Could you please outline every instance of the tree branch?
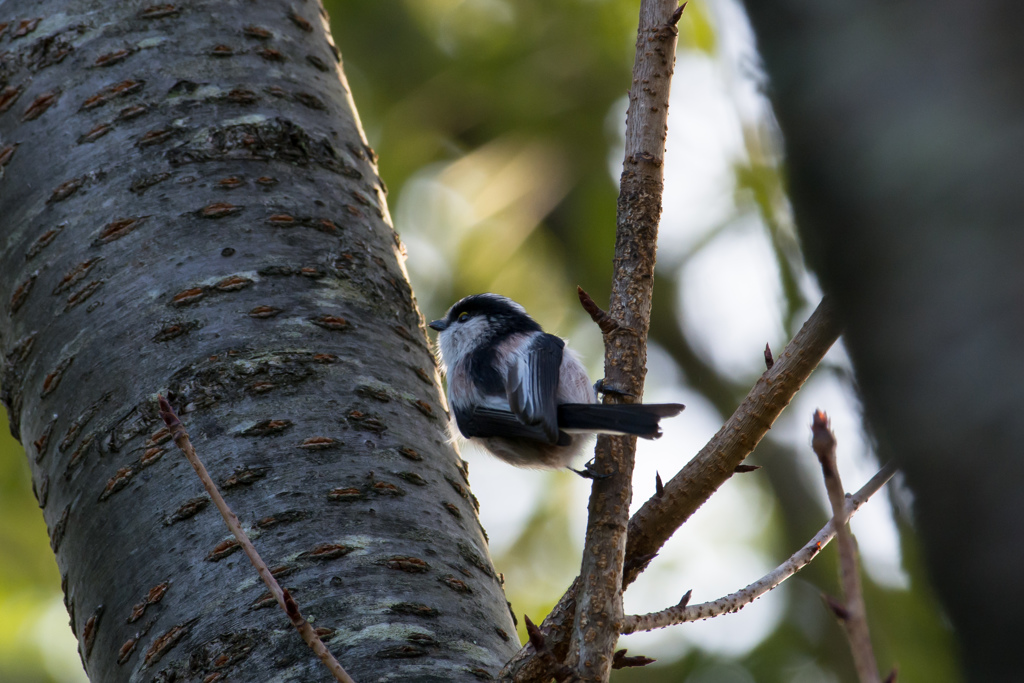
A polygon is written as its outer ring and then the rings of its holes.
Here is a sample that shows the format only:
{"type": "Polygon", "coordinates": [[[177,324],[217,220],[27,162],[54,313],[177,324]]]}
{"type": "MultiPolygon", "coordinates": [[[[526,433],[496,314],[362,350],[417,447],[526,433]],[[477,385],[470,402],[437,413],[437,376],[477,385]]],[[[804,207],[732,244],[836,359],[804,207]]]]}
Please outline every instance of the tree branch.
{"type": "MultiPolygon", "coordinates": [[[[627,558],[639,557],[655,553],[688,518],[734,473],[735,469],[754,449],[839,336],[841,325],[831,298],[826,296],[798,333],[775,360],[772,369],[765,372],[722,428],[689,463],[666,484],[662,496],[649,499],[630,519],[627,558]]],[[[632,582],[644,568],[643,564],[625,575],[624,586],[632,582]]]]}
{"type": "MultiPolygon", "coordinates": [[[[708,443],[665,487],[661,497],[649,499],[630,521],[623,581],[624,586],[633,581],[665,542],[734,472],[736,466],[748,456],[838,338],[842,328],[835,306],[830,297],[825,297],[798,333],[775,359],[772,369],[765,372],[723,427],[708,443]]],[[[568,647],[568,624],[572,621],[575,610],[577,579],[541,625],[549,648],[556,656],[564,657],[568,647]]],[[[517,683],[534,683],[544,680],[545,666],[536,659],[530,646],[526,646],[501,670],[501,680],[517,683]]]]}
{"type": "MultiPolygon", "coordinates": [[[[680,10],[674,0],[641,0],[635,58],[627,112],[625,152],[618,204],[614,272],[608,316],[619,328],[603,324],[606,345],[604,383],[621,393],[605,393],[605,403],[617,402],[642,395],[647,353],[646,341],[650,323],[654,268],[663,184],[663,161],[671,78],[674,68],[680,10]]],[[[592,488],[585,545],[568,663],[581,681],[600,683],[608,680],[623,615],[622,604],[623,572],[636,438],[600,436],[596,449],[595,470],[612,476],[595,480],[592,488]]],[[[596,305],[587,310],[595,315],[596,305]]]]}
{"type": "Polygon", "coordinates": [[[822,410],[816,410],[812,422],[812,447],[820,462],[837,532],[840,561],[840,577],[844,600],[839,609],[832,609],[843,625],[848,637],[856,670],[861,683],[876,683],[880,681],[876,660],[871,644],[857,562],[857,552],[854,539],[847,523],[848,517],[845,501],[845,493],[837,467],[836,456],[836,439],[830,428],[828,417],[822,410]]]}
{"type": "MultiPolygon", "coordinates": [[[[681,604],[656,613],[625,617],[622,633],[626,634],[663,628],[675,624],[715,617],[723,614],[736,612],[779,585],[811,562],[836,534],[837,520],[835,515],[823,528],[798,551],[768,574],[740,590],[716,600],[695,605],[681,604]]],[[[844,523],[873,495],[889,481],[896,471],[895,465],[886,464],[865,485],[845,502],[844,523]]]]}
{"type": "Polygon", "coordinates": [[[328,650],[312,627],[302,616],[297,604],[288,591],[280,586],[242,528],[238,518],[229,507],[203,464],[199,459],[192,445],[187,431],[169,403],[163,396],[158,396],[160,415],[169,430],[174,441],[197,473],[210,497],[220,512],[226,524],[242,547],[262,579],[303,639],[340,683],[355,683],[328,650]]]}

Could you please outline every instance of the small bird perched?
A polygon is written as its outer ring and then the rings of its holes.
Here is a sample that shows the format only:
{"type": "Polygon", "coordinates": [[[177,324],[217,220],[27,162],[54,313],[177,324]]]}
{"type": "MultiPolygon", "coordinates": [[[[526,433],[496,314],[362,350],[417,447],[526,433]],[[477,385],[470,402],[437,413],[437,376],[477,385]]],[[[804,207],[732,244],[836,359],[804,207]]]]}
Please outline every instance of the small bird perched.
{"type": "MultiPolygon", "coordinates": [[[[503,296],[488,293],[468,296],[455,303],[444,317],[428,325],[439,332],[439,357],[448,382],[448,400],[460,433],[512,465],[533,468],[564,468],[581,452],[586,440],[581,433],[631,434],[650,439],[661,437],[659,419],[680,414],[683,404],[598,404],[597,393],[577,355],[558,337],[544,332],[519,304],[503,296]]],[[[576,472],[584,476],[595,476],[588,470],[576,472]]]]}

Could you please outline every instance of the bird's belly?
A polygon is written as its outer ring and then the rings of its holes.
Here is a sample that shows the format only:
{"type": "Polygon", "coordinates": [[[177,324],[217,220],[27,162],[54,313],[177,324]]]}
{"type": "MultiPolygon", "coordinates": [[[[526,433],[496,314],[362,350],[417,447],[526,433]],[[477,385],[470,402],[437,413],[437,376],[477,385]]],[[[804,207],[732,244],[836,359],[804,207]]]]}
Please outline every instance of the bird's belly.
{"type": "Polygon", "coordinates": [[[518,467],[542,469],[555,469],[567,467],[582,451],[589,440],[586,435],[573,435],[568,445],[560,446],[523,438],[488,437],[473,440],[481,445],[492,454],[504,461],[518,467]]]}

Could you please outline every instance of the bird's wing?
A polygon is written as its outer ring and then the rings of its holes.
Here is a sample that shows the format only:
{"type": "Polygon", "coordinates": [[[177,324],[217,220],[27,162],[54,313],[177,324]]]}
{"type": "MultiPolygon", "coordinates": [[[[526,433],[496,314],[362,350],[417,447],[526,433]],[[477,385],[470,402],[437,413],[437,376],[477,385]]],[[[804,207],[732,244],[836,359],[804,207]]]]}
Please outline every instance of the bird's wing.
{"type": "Polygon", "coordinates": [[[554,438],[549,437],[542,426],[524,424],[515,414],[510,411],[477,406],[466,410],[454,410],[457,425],[464,438],[487,438],[491,437],[514,438],[524,438],[555,445],[568,445],[572,439],[569,435],[556,429],[554,438]]]}
{"type": "Polygon", "coordinates": [[[537,334],[528,347],[509,368],[506,387],[510,410],[526,425],[540,427],[550,444],[558,440],[557,396],[564,345],[564,340],[549,334],[537,334]]]}

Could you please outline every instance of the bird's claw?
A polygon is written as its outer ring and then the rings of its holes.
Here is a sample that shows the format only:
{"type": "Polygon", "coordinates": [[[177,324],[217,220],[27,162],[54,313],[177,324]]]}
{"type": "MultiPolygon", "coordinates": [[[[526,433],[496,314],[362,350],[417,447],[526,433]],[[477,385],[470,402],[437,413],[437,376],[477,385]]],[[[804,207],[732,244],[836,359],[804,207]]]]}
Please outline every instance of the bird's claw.
{"type": "Polygon", "coordinates": [[[602,378],[595,382],[593,386],[595,392],[603,394],[614,394],[629,397],[635,397],[635,394],[618,387],[602,378]]]}
{"type": "Polygon", "coordinates": [[[593,480],[600,480],[607,479],[613,475],[610,473],[601,473],[594,469],[596,460],[592,459],[587,462],[582,470],[577,470],[570,467],[569,469],[583,478],[593,480]]]}

